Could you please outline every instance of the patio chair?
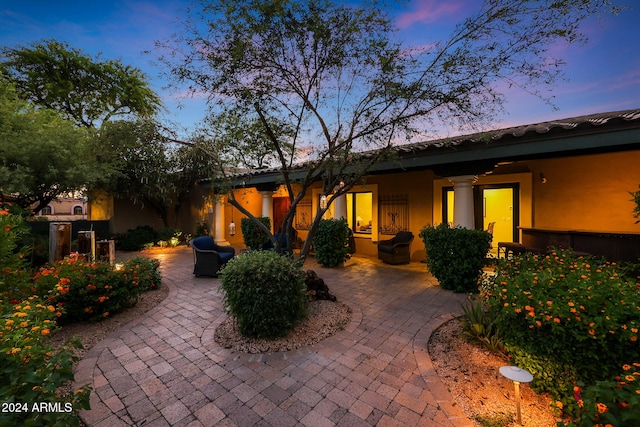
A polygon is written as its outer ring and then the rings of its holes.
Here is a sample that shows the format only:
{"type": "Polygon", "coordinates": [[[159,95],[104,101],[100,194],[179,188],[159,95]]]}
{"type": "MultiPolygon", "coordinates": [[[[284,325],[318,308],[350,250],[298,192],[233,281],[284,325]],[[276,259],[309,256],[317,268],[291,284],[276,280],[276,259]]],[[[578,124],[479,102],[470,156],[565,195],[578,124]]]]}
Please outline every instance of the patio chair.
{"type": "Polygon", "coordinates": [[[405,231],[399,231],[393,239],[383,240],[378,242],[378,258],[386,263],[395,265],[400,264],[406,264],[410,262],[411,250],[411,244],[414,238],[413,232],[405,231]]]}
{"type": "Polygon", "coordinates": [[[231,259],[235,256],[235,248],[228,246],[221,246],[216,244],[211,236],[202,236],[191,240],[188,245],[193,249],[194,263],[194,270],[193,274],[197,277],[205,276],[212,277],[217,277],[219,269],[231,259]]]}

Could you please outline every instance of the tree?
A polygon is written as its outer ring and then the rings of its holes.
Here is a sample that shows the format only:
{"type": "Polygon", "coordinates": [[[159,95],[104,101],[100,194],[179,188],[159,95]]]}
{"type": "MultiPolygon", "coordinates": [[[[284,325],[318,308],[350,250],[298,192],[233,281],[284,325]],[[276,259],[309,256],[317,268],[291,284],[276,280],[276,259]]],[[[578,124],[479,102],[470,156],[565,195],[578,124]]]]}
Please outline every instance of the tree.
{"type": "Polygon", "coordinates": [[[37,212],[62,195],[86,186],[95,176],[88,162],[87,130],[77,128],[73,123],[61,117],[57,112],[47,109],[36,109],[29,103],[18,98],[13,86],[0,77],[0,155],[0,203],[4,203],[4,195],[13,194],[15,203],[24,210],[37,212]]]}
{"type": "Polygon", "coordinates": [[[114,117],[133,116],[148,118],[157,113],[161,105],[160,99],[154,91],[148,87],[145,76],[139,69],[124,65],[119,61],[94,59],[79,50],[71,48],[68,44],[50,40],[35,42],[29,47],[6,48],[2,50],[2,60],[0,66],[0,72],[11,80],[15,85],[19,96],[41,106],[57,111],[65,117],[84,127],[96,127],[114,117]]]}
{"type": "Polygon", "coordinates": [[[95,183],[95,187],[106,191],[119,197],[125,197],[152,209],[161,217],[164,227],[169,227],[169,213],[172,205],[176,213],[195,185],[197,180],[207,173],[203,170],[207,164],[200,151],[190,146],[175,146],[165,134],[164,129],[152,120],[140,120],[135,122],[129,121],[112,121],[104,124],[93,146],[93,150],[104,172],[105,179],[95,183]]]}
{"type": "MultiPolygon", "coordinates": [[[[479,8],[455,28],[448,39],[412,49],[393,41],[394,26],[379,2],[345,6],[328,0],[291,1],[249,0],[201,0],[199,8],[194,7],[178,36],[158,46],[169,50],[162,60],[169,65],[170,73],[178,84],[188,83],[193,91],[208,94],[213,115],[221,110],[238,109],[246,120],[261,122],[263,136],[277,160],[270,166],[278,169],[291,199],[291,208],[282,225],[291,230],[296,207],[313,184],[321,180],[323,194],[329,196],[327,206],[358,183],[375,163],[392,153],[397,143],[429,132],[429,125],[436,122],[466,126],[489,121],[504,102],[497,83],[521,86],[535,94],[538,83],[550,87],[561,75],[562,59],[551,57],[550,48],[559,43],[585,40],[579,29],[583,20],[594,13],[615,11],[608,0],[485,0],[479,8]],[[298,165],[303,153],[308,156],[307,168],[301,174],[298,165]],[[284,123],[290,133],[282,135],[272,123],[284,123]]],[[[233,166],[256,170],[236,153],[242,153],[243,139],[238,139],[228,154],[235,158],[233,166]]],[[[305,255],[325,209],[318,209],[301,254],[305,255]]],[[[251,216],[233,197],[230,191],[230,204],[251,216]]],[[[229,163],[217,173],[229,178],[229,163]]]]}

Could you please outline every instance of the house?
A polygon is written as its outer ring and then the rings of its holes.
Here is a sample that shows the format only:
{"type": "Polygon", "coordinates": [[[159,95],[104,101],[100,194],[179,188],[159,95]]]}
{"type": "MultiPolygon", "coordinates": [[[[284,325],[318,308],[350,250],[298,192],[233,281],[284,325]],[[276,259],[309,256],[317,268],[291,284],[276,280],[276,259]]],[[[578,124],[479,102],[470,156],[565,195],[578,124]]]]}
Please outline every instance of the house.
{"type": "MultiPolygon", "coordinates": [[[[445,222],[469,228],[487,229],[492,223],[494,242],[520,242],[531,247],[562,246],[615,259],[637,260],[640,256],[640,227],[632,216],[633,205],[630,192],[637,191],[640,180],[640,109],[590,115],[502,129],[489,132],[399,146],[396,159],[379,163],[371,170],[365,184],[355,187],[331,206],[329,215],[346,218],[354,233],[357,254],[376,256],[378,240],[390,238],[399,230],[411,230],[416,236],[424,225],[445,222]]],[[[255,216],[269,216],[277,225],[290,206],[285,190],[276,184],[280,178],[277,170],[264,170],[243,179],[244,186],[234,194],[255,216]]],[[[239,223],[242,214],[221,199],[210,198],[196,209],[196,217],[209,220],[217,242],[242,245],[240,227],[232,237],[228,231],[230,221],[239,223]]],[[[294,225],[303,239],[320,202],[320,184],[297,209],[294,225]]],[[[426,255],[423,245],[417,240],[412,247],[412,261],[421,261],[426,255]]],[[[200,186],[206,191],[212,191],[211,182],[203,181],[200,186]]]]}

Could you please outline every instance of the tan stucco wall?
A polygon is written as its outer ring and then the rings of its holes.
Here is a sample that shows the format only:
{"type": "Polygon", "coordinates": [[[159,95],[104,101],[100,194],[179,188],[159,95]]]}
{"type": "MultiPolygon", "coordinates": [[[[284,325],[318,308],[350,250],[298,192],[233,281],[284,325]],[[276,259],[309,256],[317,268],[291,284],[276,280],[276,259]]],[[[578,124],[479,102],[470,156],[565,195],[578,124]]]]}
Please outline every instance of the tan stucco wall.
{"type": "Polygon", "coordinates": [[[87,209],[87,216],[89,220],[110,220],[114,214],[114,207],[113,198],[103,193],[97,192],[90,194],[87,209]]]}
{"type": "MultiPolygon", "coordinates": [[[[629,192],[637,190],[640,183],[640,150],[621,153],[602,154],[543,160],[508,163],[498,167],[490,174],[479,176],[476,184],[483,185],[518,183],[520,191],[519,206],[520,210],[519,223],[521,227],[618,232],[640,232],[640,226],[631,215],[633,206],[629,192]]],[[[410,230],[416,235],[412,247],[412,261],[422,261],[426,255],[419,233],[424,225],[442,223],[442,187],[453,185],[448,179],[437,176],[432,171],[401,172],[367,177],[365,185],[376,189],[378,196],[393,194],[408,194],[410,210],[409,218],[410,230]]],[[[257,216],[261,215],[262,197],[255,189],[238,190],[236,196],[251,213],[257,216]]],[[[358,254],[377,257],[377,241],[393,237],[381,234],[376,236],[356,238],[356,249],[358,254]]],[[[233,217],[237,227],[237,234],[233,237],[225,235],[232,245],[243,245],[239,220],[244,216],[234,209],[233,217]]],[[[231,218],[231,206],[225,205],[225,221],[227,226],[231,218]]],[[[314,213],[319,189],[314,189],[314,213]]],[[[305,232],[301,231],[300,238],[305,238],[305,232]]],[[[377,196],[373,201],[377,206],[377,196]]],[[[281,190],[278,195],[285,195],[281,190]]]]}
{"type": "Polygon", "coordinates": [[[633,205],[629,192],[638,190],[640,182],[640,150],[626,152],[544,160],[528,162],[533,175],[533,227],[538,228],[596,231],[623,232],[640,232],[640,224],[636,224],[632,214],[633,205]],[[546,183],[542,183],[540,173],[546,178],[546,183]]]}
{"type": "MultiPolygon", "coordinates": [[[[225,225],[226,229],[225,234],[227,241],[234,246],[244,246],[244,242],[241,227],[241,219],[248,217],[229,204],[225,202],[225,225]],[[236,232],[235,236],[229,236],[228,227],[232,218],[236,226],[236,232]]],[[[248,211],[253,215],[259,217],[262,215],[262,195],[254,188],[248,188],[244,189],[240,189],[235,191],[236,200],[248,211]]],[[[215,235],[215,230],[213,234],[215,235]]]]}

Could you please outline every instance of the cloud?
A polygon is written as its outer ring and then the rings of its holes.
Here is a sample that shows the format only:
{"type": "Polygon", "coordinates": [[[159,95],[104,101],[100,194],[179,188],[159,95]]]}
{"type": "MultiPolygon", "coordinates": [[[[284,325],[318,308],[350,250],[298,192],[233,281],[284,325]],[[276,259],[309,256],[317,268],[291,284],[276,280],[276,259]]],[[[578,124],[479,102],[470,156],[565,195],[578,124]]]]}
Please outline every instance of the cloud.
{"type": "Polygon", "coordinates": [[[417,23],[428,23],[435,22],[442,19],[448,19],[452,17],[459,17],[459,12],[470,2],[463,0],[419,0],[414,3],[413,9],[407,12],[399,14],[395,24],[401,29],[409,27],[417,23]]]}

